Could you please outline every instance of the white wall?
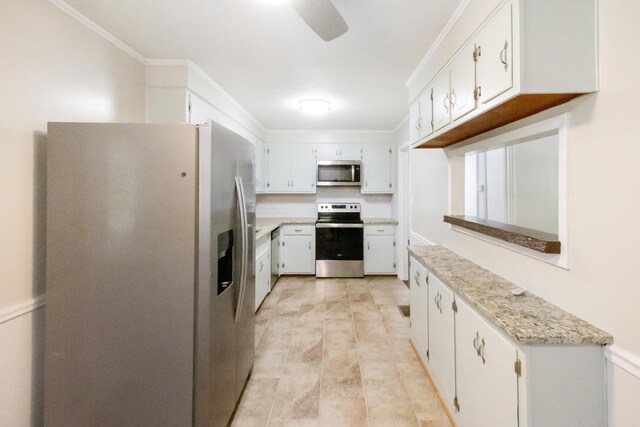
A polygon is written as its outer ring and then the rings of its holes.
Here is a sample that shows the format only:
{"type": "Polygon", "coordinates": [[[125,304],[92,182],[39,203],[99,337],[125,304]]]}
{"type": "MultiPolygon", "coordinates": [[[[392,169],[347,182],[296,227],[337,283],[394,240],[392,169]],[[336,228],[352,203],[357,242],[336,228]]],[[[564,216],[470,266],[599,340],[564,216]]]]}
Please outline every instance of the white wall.
{"type": "Polygon", "coordinates": [[[32,299],[44,292],[44,255],[46,183],[46,121],[144,121],[144,65],[82,25],[46,0],[0,1],[0,79],[3,85],[0,102],[0,261],[0,426],[41,425],[42,352],[43,348],[42,326],[44,317],[43,308],[14,318],[10,314],[16,306],[32,304],[32,299]]]}
{"type": "MultiPolygon", "coordinates": [[[[640,72],[640,58],[629,54],[629,47],[640,43],[637,19],[640,14],[640,3],[621,0],[599,2],[600,62],[600,92],[580,98],[555,111],[569,111],[570,121],[568,132],[568,185],[569,269],[565,270],[473,237],[450,230],[442,221],[442,216],[449,211],[449,181],[457,177],[448,177],[448,159],[442,150],[422,151],[412,154],[413,232],[427,240],[444,245],[490,270],[537,294],[572,313],[613,334],[617,348],[628,350],[635,362],[640,354],[640,309],[640,269],[638,265],[640,230],[637,226],[637,213],[640,209],[640,170],[637,166],[640,156],[636,125],[638,111],[631,103],[640,96],[640,86],[637,77],[640,72]]],[[[478,0],[472,2],[448,35],[441,47],[410,89],[410,96],[415,95],[464,41],[500,0],[478,0]]],[[[640,405],[640,379],[628,370],[610,368],[609,385],[609,416],[611,426],[627,426],[638,425],[637,409],[640,405]]]]}

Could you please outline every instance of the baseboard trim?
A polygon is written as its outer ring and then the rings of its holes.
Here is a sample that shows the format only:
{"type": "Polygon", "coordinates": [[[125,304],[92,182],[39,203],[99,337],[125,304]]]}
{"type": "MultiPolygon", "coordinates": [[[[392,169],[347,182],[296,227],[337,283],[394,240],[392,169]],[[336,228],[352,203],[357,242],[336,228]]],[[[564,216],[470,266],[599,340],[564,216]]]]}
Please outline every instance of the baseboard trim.
{"type": "Polygon", "coordinates": [[[424,237],[414,232],[411,232],[410,235],[411,239],[416,241],[422,245],[431,246],[435,245],[435,244],[424,237]]]}
{"type": "Polygon", "coordinates": [[[35,298],[27,301],[21,304],[11,307],[0,312],[0,325],[23,315],[31,312],[45,305],[46,303],[46,295],[42,294],[35,298]]]}
{"type": "Polygon", "coordinates": [[[605,346],[605,359],[624,370],[638,379],[640,379],[640,357],[637,356],[615,345],[605,346]]]}

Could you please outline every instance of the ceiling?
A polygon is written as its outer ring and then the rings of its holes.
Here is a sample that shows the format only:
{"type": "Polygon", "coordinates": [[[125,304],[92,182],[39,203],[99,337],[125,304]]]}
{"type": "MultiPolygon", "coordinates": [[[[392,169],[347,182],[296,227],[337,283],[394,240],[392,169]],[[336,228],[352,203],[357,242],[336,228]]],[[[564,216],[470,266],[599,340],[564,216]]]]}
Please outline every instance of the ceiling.
{"type": "Polygon", "coordinates": [[[459,4],[459,0],[332,0],[350,27],[345,35],[326,43],[315,34],[286,2],[272,3],[262,0],[66,0],[68,4],[107,30],[147,58],[160,59],[187,59],[193,61],[234,98],[268,130],[393,130],[408,113],[408,101],[405,83],[459,4]],[[298,102],[305,98],[323,98],[332,102],[332,111],[326,116],[304,116],[298,110],[298,102]]]}

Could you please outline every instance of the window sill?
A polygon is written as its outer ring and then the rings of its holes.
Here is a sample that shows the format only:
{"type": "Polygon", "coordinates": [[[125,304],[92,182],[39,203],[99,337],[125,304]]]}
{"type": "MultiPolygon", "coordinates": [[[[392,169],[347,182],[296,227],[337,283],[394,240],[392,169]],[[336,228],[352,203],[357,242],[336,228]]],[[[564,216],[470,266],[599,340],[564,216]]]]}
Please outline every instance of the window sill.
{"type": "Polygon", "coordinates": [[[495,238],[539,252],[547,254],[561,254],[561,243],[558,239],[558,236],[553,234],[516,226],[470,216],[458,215],[444,215],[444,222],[480,233],[495,238]]]}

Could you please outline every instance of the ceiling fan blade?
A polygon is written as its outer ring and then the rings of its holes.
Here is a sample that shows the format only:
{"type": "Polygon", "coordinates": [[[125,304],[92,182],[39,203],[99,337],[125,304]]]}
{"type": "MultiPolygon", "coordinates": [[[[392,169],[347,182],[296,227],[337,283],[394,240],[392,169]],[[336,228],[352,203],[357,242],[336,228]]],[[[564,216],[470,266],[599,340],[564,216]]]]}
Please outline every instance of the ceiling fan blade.
{"type": "Polygon", "coordinates": [[[330,0],[293,0],[292,4],[294,8],[311,29],[319,35],[324,41],[330,41],[338,37],[347,32],[349,28],[345,21],[330,0]]]}

